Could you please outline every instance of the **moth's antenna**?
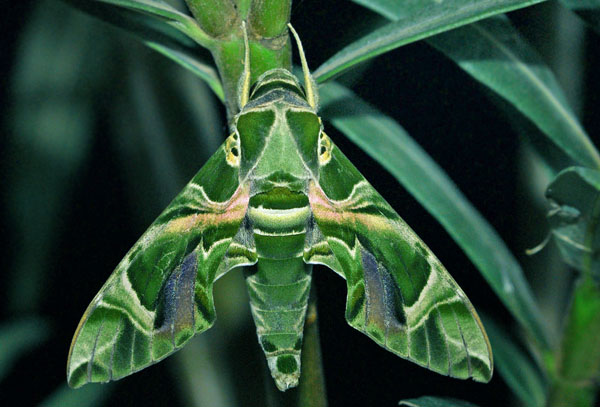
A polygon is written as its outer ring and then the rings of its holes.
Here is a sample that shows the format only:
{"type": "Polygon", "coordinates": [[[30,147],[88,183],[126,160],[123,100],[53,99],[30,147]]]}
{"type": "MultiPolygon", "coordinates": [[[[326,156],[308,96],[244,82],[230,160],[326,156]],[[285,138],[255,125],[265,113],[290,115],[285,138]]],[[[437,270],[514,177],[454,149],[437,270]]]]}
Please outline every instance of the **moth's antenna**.
{"type": "Polygon", "coordinates": [[[239,92],[240,98],[239,102],[240,106],[240,111],[245,105],[249,101],[250,82],[250,78],[251,74],[250,69],[250,53],[248,37],[245,21],[242,21],[242,27],[244,39],[244,68],[242,76],[240,79],[239,92]]]}
{"type": "Polygon", "coordinates": [[[288,23],[288,26],[296,41],[299,54],[301,59],[301,63],[304,76],[304,79],[306,94],[307,101],[312,108],[317,109],[317,100],[316,85],[310,73],[304,52],[300,39],[297,33],[294,29],[291,24],[288,23]]]}

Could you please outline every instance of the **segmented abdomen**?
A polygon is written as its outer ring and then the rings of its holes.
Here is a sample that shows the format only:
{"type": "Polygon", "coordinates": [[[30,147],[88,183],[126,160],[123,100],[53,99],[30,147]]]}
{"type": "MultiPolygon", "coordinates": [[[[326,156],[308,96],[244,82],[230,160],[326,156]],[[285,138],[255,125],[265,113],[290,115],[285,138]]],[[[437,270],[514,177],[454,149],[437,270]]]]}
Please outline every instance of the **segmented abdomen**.
{"type": "Polygon", "coordinates": [[[258,338],[266,356],[269,367],[277,385],[282,390],[297,385],[300,374],[300,353],[302,345],[302,335],[310,287],[312,266],[304,263],[303,258],[307,225],[311,212],[305,194],[293,193],[286,189],[275,188],[270,192],[254,196],[250,201],[248,215],[253,228],[258,261],[255,272],[246,277],[252,312],[257,329],[258,338]]]}

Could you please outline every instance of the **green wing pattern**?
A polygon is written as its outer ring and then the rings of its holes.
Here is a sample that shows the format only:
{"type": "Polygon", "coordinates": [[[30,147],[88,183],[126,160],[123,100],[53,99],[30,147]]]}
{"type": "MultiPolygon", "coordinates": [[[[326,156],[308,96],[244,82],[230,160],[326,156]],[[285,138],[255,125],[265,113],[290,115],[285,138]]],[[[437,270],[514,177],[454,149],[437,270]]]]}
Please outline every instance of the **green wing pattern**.
{"type": "Polygon", "coordinates": [[[210,328],[215,320],[212,286],[215,280],[232,267],[256,263],[256,254],[243,222],[249,199],[249,186],[239,183],[239,140],[234,134],[221,147],[143,235],[121,262],[89,306],[78,326],[71,345],[67,367],[68,382],[74,388],[89,382],[104,382],[121,378],[159,361],[178,349],[195,334],[210,328]]]}
{"type": "Polygon", "coordinates": [[[315,221],[312,240],[304,258],[307,262],[325,264],[348,280],[346,319],[350,325],[369,336],[380,345],[398,355],[439,373],[458,378],[471,378],[485,383],[491,378],[493,366],[491,348],[479,318],[469,300],[436,257],[382,197],[375,190],[323,132],[321,138],[319,181],[311,181],[309,188],[309,199],[315,221]]]}

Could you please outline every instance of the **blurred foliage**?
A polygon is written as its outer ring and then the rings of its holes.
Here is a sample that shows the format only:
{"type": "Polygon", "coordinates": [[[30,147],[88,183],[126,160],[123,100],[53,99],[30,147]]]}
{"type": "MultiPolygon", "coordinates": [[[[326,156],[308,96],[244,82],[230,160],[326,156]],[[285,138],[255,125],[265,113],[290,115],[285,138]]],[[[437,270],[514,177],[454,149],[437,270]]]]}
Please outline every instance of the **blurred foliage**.
{"type": "MultiPolygon", "coordinates": [[[[320,83],[338,74],[337,81],[322,88],[322,114],[333,138],[442,259],[478,308],[493,316],[484,320],[496,355],[497,374],[491,384],[460,383],[399,361],[343,325],[343,285],[316,269],[326,381],[331,406],[355,403],[387,405],[409,396],[402,406],[469,406],[468,402],[419,396],[428,393],[473,401],[480,405],[593,406],[599,369],[600,297],[597,277],[598,153],[588,135],[597,136],[598,120],[581,124],[560,86],[582,86],[565,93],[580,96],[584,117],[596,117],[600,85],[594,74],[599,54],[600,1],[568,0],[527,7],[544,1],[498,0],[356,0],[339,5],[307,0],[294,2],[290,17],[302,36],[309,61],[325,61],[314,71],[320,83]],[[524,235],[541,240],[548,227],[554,240],[537,258],[563,259],[572,270],[560,270],[566,283],[549,290],[541,282],[550,275],[549,265],[522,257],[523,250],[537,242],[515,240],[524,235]],[[588,52],[558,79],[554,75],[552,38],[560,38],[573,48],[582,47],[588,52]],[[570,9],[589,27],[584,38],[569,37],[553,17],[570,9]],[[571,298],[572,306],[539,307],[538,297],[571,298]],[[396,179],[417,201],[401,198],[396,179]],[[550,330],[548,320],[565,320],[564,324],[550,330]],[[533,161],[539,170],[516,172],[533,161]],[[425,38],[439,54],[419,43],[405,46],[425,38]],[[548,211],[548,223],[532,222],[548,211]],[[541,191],[547,189],[548,204],[543,202],[541,191]],[[501,13],[524,8],[505,17],[501,13]],[[529,207],[515,216],[512,210],[529,207]]],[[[2,253],[9,266],[3,275],[0,338],[0,398],[19,395],[24,404],[49,406],[156,405],[233,406],[294,405],[290,398],[274,396],[249,318],[247,298],[240,272],[218,281],[215,292],[219,321],[213,329],[192,341],[175,358],[113,385],[90,385],[76,391],[65,388],[64,367],[68,344],[81,312],[129,246],[220,144],[227,132],[225,101],[231,114],[238,70],[223,76],[223,65],[213,63],[207,47],[216,55],[210,32],[224,28],[210,20],[195,23],[182,0],[68,0],[79,9],[100,18],[102,22],[54,0],[30,1],[16,44],[3,109],[2,195],[9,241],[2,253]],[[29,394],[23,394],[18,385],[26,380],[39,385],[29,394]]],[[[265,59],[264,68],[286,60],[290,47],[277,54],[262,53],[257,42],[252,50],[265,59]]],[[[265,13],[254,11],[251,17],[269,32],[283,29],[270,23],[265,13]]],[[[233,23],[233,61],[237,61],[240,39],[233,23]]],[[[249,13],[249,1],[236,0],[237,9],[249,13]]]]}
{"type": "Polygon", "coordinates": [[[546,192],[547,197],[553,205],[548,214],[548,219],[552,230],[552,234],[564,260],[570,265],[581,272],[591,273],[593,278],[600,280],[600,268],[598,253],[593,249],[599,246],[600,239],[597,224],[598,215],[600,208],[597,208],[600,195],[600,172],[586,168],[576,167],[570,167],[559,173],[549,186],[546,192]]]}
{"type": "Polygon", "coordinates": [[[46,340],[49,335],[50,329],[48,324],[43,320],[36,318],[24,318],[17,321],[3,323],[0,327],[0,344],[2,344],[0,351],[0,382],[5,377],[16,362],[23,354],[38,346],[46,340]]]}
{"type": "Polygon", "coordinates": [[[476,407],[475,405],[464,401],[454,399],[429,397],[421,397],[417,399],[403,400],[400,403],[401,406],[416,407],[476,407]]]}

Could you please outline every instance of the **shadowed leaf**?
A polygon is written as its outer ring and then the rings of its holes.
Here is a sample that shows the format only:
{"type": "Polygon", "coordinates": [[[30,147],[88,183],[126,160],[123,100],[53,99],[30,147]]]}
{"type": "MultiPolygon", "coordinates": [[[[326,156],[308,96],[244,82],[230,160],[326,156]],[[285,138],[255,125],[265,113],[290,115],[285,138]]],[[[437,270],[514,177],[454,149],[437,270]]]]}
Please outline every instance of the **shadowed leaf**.
{"type": "MultiPolygon", "coordinates": [[[[545,0],[457,0],[453,2],[430,0],[426,1],[416,1],[399,3],[407,12],[404,18],[386,25],[376,30],[347,46],[333,56],[320,66],[314,73],[315,79],[319,82],[323,82],[347,70],[358,63],[412,42],[498,14],[539,3],[545,0]]],[[[385,9],[384,15],[390,17],[393,3],[387,1],[383,2],[373,2],[382,5],[375,10],[385,9]]],[[[361,0],[359,4],[371,4],[370,0],[361,0]]]]}
{"type": "Polygon", "coordinates": [[[206,82],[209,87],[222,102],[225,100],[224,91],[217,73],[213,67],[207,64],[202,63],[198,59],[182,50],[178,50],[159,43],[150,42],[146,42],[146,45],[153,49],[189,70],[206,82]]]}
{"type": "Polygon", "coordinates": [[[508,332],[500,327],[490,319],[482,317],[485,326],[491,342],[496,366],[499,373],[506,383],[525,406],[534,407],[542,407],[546,405],[546,385],[540,372],[531,358],[522,350],[517,346],[509,336],[508,332]]]}
{"type": "Polygon", "coordinates": [[[429,43],[448,56],[473,77],[490,88],[508,101],[540,128],[544,134],[575,162],[591,167],[600,167],[600,155],[570,108],[562,90],[552,72],[520,36],[510,23],[507,18],[499,16],[476,23],[429,39],[429,43]]]}
{"type": "Polygon", "coordinates": [[[38,405],[40,407],[78,407],[82,406],[91,407],[101,406],[111,393],[115,386],[114,384],[106,384],[100,385],[96,384],[87,386],[81,389],[73,390],[65,384],[55,390],[51,395],[38,405]]]}
{"type": "MultiPolygon", "coordinates": [[[[505,17],[499,16],[478,22],[429,38],[428,42],[451,59],[470,75],[499,94],[533,122],[560,148],[575,162],[591,167],[600,167],[600,156],[584,130],[571,110],[561,89],[553,73],[529,46],[505,17]]],[[[402,2],[393,2],[386,0],[354,0],[393,21],[403,21],[408,16],[426,12],[428,1],[407,5],[402,2]]]]}
{"type": "Polygon", "coordinates": [[[596,33],[600,34],[600,0],[560,0],[560,3],[567,7],[573,11],[583,19],[590,27],[596,31],[596,33]]]}
{"type": "Polygon", "coordinates": [[[168,4],[159,0],[98,0],[94,1],[84,0],[63,0],[76,7],[105,21],[137,34],[146,40],[169,39],[185,45],[193,44],[190,40],[207,48],[212,42],[212,38],[204,33],[193,18],[179,11],[168,4]]]}
{"type": "Polygon", "coordinates": [[[28,319],[23,319],[7,323],[0,325],[0,381],[5,377],[19,357],[36,347],[47,339],[49,327],[45,321],[38,318],[32,318],[28,319]]]}

